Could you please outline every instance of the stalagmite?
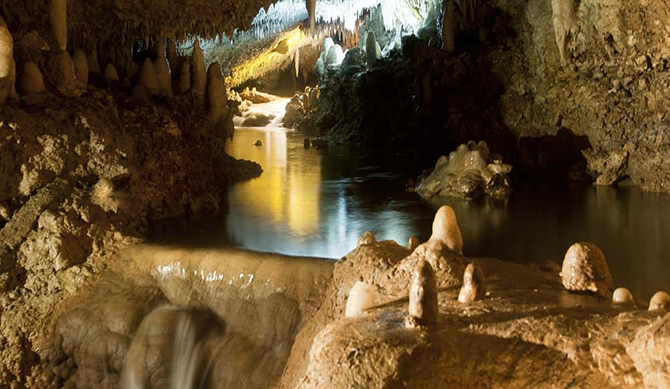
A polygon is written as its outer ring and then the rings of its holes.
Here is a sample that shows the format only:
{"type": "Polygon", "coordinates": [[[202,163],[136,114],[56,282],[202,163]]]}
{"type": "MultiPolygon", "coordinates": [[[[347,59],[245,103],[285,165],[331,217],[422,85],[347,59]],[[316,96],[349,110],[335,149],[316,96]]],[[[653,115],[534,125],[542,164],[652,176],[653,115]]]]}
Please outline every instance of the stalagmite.
{"type": "Polygon", "coordinates": [[[49,20],[52,33],[59,47],[63,51],[67,49],[67,0],[50,0],[49,9],[49,20]]]}
{"type": "Polygon", "coordinates": [[[309,15],[310,29],[313,33],[315,27],[316,19],[315,11],[316,7],[316,0],[306,0],[306,7],[309,15]]]}
{"type": "Polygon", "coordinates": [[[202,51],[199,44],[199,42],[196,38],[194,46],[192,60],[192,66],[193,70],[191,80],[191,91],[193,95],[200,98],[204,98],[207,84],[207,74],[205,68],[204,59],[202,51]]]}
{"type": "Polygon", "coordinates": [[[375,306],[375,288],[368,284],[360,281],[355,283],[349,292],[349,295],[346,304],[345,313],[345,317],[350,318],[364,316],[365,311],[370,308],[375,306]]]}
{"type": "Polygon", "coordinates": [[[223,124],[223,120],[227,117],[228,113],[227,104],[227,98],[225,85],[225,81],[222,74],[221,68],[218,62],[214,62],[210,66],[207,73],[207,107],[208,119],[212,125],[216,125],[223,124]]]}
{"type": "Polygon", "coordinates": [[[657,291],[652,297],[649,304],[649,311],[666,310],[670,309],[670,295],[663,291],[657,291]]]}
{"type": "Polygon", "coordinates": [[[85,84],[88,84],[89,73],[89,69],[88,62],[86,55],[82,49],[76,49],[74,53],[73,60],[74,64],[75,74],[78,80],[85,84]]]}
{"type": "Polygon", "coordinates": [[[16,74],[15,65],[13,57],[13,39],[2,17],[0,17],[0,105],[4,104],[13,91],[16,74]]]}
{"type": "Polygon", "coordinates": [[[31,62],[26,62],[24,65],[22,74],[18,86],[19,93],[23,96],[28,96],[44,92],[46,91],[46,89],[41,72],[35,63],[31,62]]]}
{"type": "Polygon", "coordinates": [[[571,36],[573,37],[577,35],[579,31],[579,26],[578,19],[575,13],[575,0],[551,0],[553,23],[556,41],[559,51],[559,55],[562,66],[568,63],[568,46],[571,36]]]}
{"type": "Polygon", "coordinates": [[[375,34],[373,31],[369,31],[367,35],[366,42],[366,54],[368,67],[373,67],[376,63],[378,59],[377,54],[377,44],[375,34]]]}
{"type": "Polygon", "coordinates": [[[144,86],[149,93],[153,95],[158,94],[159,90],[158,79],[157,81],[156,72],[153,63],[150,58],[146,58],[144,62],[140,71],[139,81],[140,85],[144,86]]]}
{"type": "Polygon", "coordinates": [[[414,236],[412,236],[411,238],[410,236],[407,247],[412,253],[420,244],[420,242],[418,238],[414,236]]]}
{"type": "Polygon", "coordinates": [[[108,63],[105,68],[104,75],[104,81],[107,83],[118,82],[120,81],[118,73],[113,64],[109,63],[108,63]]]}
{"type": "Polygon", "coordinates": [[[294,62],[295,74],[296,80],[299,76],[299,72],[300,52],[299,48],[295,50],[294,57],[294,62]]]}
{"type": "Polygon", "coordinates": [[[168,39],[167,48],[167,53],[166,53],[169,64],[171,69],[176,69],[179,61],[179,57],[177,51],[176,45],[174,39],[168,39]]]}
{"type": "Polygon", "coordinates": [[[98,54],[97,49],[93,49],[93,51],[87,56],[89,73],[98,75],[102,73],[102,71],[98,58],[98,54]]]}
{"type": "Polygon", "coordinates": [[[562,282],[565,288],[572,291],[588,291],[609,299],[612,295],[613,285],[610,272],[604,254],[594,243],[582,242],[573,244],[568,250],[564,259],[561,272],[562,282]]]}
{"type": "Polygon", "coordinates": [[[635,303],[634,299],[630,291],[626,288],[620,287],[615,290],[613,294],[612,299],[613,304],[622,305],[634,305],[635,303]]]}
{"type": "Polygon", "coordinates": [[[414,327],[435,324],[439,315],[438,304],[438,295],[436,279],[434,271],[429,262],[425,260],[421,260],[417,265],[410,285],[409,298],[409,315],[405,322],[407,327],[414,327]]]}
{"type": "Polygon", "coordinates": [[[458,301],[461,303],[470,303],[483,298],[486,293],[485,278],[482,269],[477,261],[474,261],[466,267],[463,278],[463,284],[458,297],[458,301]]]}
{"type": "Polygon", "coordinates": [[[369,245],[377,243],[375,235],[370,231],[365,231],[361,236],[358,241],[357,246],[359,247],[363,245],[369,245]]]}
{"type": "Polygon", "coordinates": [[[185,60],[182,64],[177,91],[178,94],[184,94],[188,92],[191,87],[191,72],[190,70],[191,64],[189,60],[185,60]]]}
{"type": "Polygon", "coordinates": [[[443,241],[449,249],[458,254],[462,254],[463,241],[460,229],[453,209],[449,206],[444,205],[437,212],[433,222],[431,240],[437,239],[443,241]]]}
{"type": "Polygon", "coordinates": [[[170,67],[169,67],[165,52],[165,45],[161,39],[157,46],[157,57],[155,65],[156,76],[158,84],[159,94],[165,97],[169,97],[173,96],[172,85],[172,81],[170,73],[170,67]]]}
{"type": "Polygon", "coordinates": [[[72,59],[67,51],[61,51],[61,52],[53,55],[49,58],[47,67],[45,73],[45,78],[49,87],[54,88],[57,93],[66,97],[75,97],[81,95],[86,89],[84,84],[77,80],[72,59]]]}
{"type": "Polygon", "coordinates": [[[444,12],[443,20],[442,25],[442,50],[452,52],[455,50],[455,42],[457,31],[458,25],[456,4],[454,0],[446,0],[446,8],[444,12]]]}

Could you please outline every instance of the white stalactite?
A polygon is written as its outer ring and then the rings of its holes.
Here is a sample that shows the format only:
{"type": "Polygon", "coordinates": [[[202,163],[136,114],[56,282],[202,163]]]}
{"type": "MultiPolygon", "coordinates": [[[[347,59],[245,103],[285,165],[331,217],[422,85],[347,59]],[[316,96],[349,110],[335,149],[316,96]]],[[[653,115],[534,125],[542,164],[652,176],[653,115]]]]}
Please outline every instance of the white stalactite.
{"type": "Polygon", "coordinates": [[[49,19],[52,33],[59,47],[63,51],[67,49],[67,0],[50,0],[49,9],[49,19]]]}

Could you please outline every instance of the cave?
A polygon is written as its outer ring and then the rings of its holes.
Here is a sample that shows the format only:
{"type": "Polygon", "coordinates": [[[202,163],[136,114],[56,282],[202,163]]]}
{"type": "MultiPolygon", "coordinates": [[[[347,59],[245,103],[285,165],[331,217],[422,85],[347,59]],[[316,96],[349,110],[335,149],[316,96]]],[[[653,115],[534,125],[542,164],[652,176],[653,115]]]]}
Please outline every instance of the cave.
{"type": "Polygon", "coordinates": [[[0,389],[108,389],[535,388],[670,388],[670,180],[670,8],[665,0],[35,0],[1,0],[0,5],[0,389]]]}

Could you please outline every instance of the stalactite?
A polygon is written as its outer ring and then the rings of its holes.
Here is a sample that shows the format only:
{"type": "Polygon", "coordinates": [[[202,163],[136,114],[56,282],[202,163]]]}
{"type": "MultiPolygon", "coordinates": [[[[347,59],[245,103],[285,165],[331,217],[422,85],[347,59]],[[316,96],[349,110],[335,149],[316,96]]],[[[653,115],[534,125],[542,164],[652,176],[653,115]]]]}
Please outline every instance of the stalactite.
{"type": "Polygon", "coordinates": [[[59,48],[63,51],[67,49],[67,0],[50,0],[49,13],[49,17],[50,25],[53,36],[57,43],[59,48]]]}
{"type": "Polygon", "coordinates": [[[316,0],[306,0],[306,6],[309,16],[310,25],[310,29],[313,33],[314,31],[316,19],[316,0]]]}
{"type": "Polygon", "coordinates": [[[455,41],[458,27],[457,23],[458,23],[456,4],[454,0],[446,0],[446,7],[443,18],[442,29],[442,50],[452,52],[455,50],[455,41]]]}

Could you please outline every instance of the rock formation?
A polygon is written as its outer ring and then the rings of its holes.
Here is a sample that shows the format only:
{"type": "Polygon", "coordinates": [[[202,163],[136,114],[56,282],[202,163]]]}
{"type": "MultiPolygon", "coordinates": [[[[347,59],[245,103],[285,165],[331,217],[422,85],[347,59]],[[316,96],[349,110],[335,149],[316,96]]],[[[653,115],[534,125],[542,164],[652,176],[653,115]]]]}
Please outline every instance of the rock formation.
{"type": "Polygon", "coordinates": [[[13,39],[2,17],[0,17],[0,106],[4,104],[12,93],[14,87],[16,74],[15,67],[15,63],[13,57],[13,39]]]}
{"type": "Polygon", "coordinates": [[[102,69],[99,62],[97,49],[94,48],[92,52],[87,56],[88,66],[89,72],[92,74],[101,75],[102,73],[102,69]]]}
{"type": "Polygon", "coordinates": [[[365,231],[359,239],[358,242],[358,246],[375,244],[377,242],[374,234],[370,231],[365,231]]]}
{"type": "Polygon", "coordinates": [[[558,47],[560,60],[563,65],[567,64],[569,59],[568,46],[570,39],[575,37],[579,32],[579,25],[577,17],[575,13],[575,0],[551,0],[553,25],[555,34],[556,43],[558,47]]]}
{"type": "Polygon", "coordinates": [[[77,48],[75,51],[72,59],[74,64],[75,74],[78,80],[85,84],[88,84],[89,75],[89,71],[88,60],[86,55],[83,50],[77,48]]]}
{"type": "Polygon", "coordinates": [[[442,21],[442,50],[449,52],[453,52],[455,49],[455,44],[458,28],[458,12],[455,0],[445,0],[445,8],[442,21]]]}
{"type": "Polygon", "coordinates": [[[649,311],[670,310],[670,295],[663,291],[657,291],[652,297],[649,304],[649,311]]]}
{"type": "Polygon", "coordinates": [[[191,93],[198,98],[204,99],[207,82],[207,73],[205,69],[204,57],[198,40],[196,38],[194,45],[192,60],[191,90],[191,93]]]}
{"type": "Polygon", "coordinates": [[[364,315],[366,310],[375,306],[375,289],[371,285],[361,282],[356,282],[349,292],[345,310],[345,317],[350,318],[358,317],[364,315]]]}
{"type": "Polygon", "coordinates": [[[439,316],[437,282],[436,284],[435,274],[432,267],[427,261],[423,260],[418,263],[414,272],[410,286],[409,295],[409,307],[408,309],[409,315],[406,320],[406,325],[409,327],[426,326],[435,324],[439,316]]]}
{"type": "Polygon", "coordinates": [[[169,97],[173,96],[171,72],[166,55],[164,42],[161,38],[157,45],[157,56],[155,65],[156,77],[158,85],[159,94],[164,97],[169,97]]]}
{"type": "Polygon", "coordinates": [[[306,0],[306,8],[308,12],[309,17],[310,29],[312,31],[314,31],[316,20],[316,0],[306,0]]]}
{"type": "Polygon", "coordinates": [[[60,50],[63,51],[67,50],[67,35],[68,31],[67,20],[67,0],[49,0],[49,20],[52,34],[60,50]]]}
{"type": "Polygon", "coordinates": [[[25,62],[20,81],[17,86],[18,91],[21,96],[28,96],[45,92],[46,88],[44,83],[42,73],[34,62],[25,62]]]}
{"type": "Polygon", "coordinates": [[[191,86],[191,63],[188,59],[183,61],[180,73],[179,82],[178,87],[177,94],[185,94],[190,90],[191,86]]]}
{"type": "Polygon", "coordinates": [[[143,86],[151,95],[155,95],[159,93],[159,86],[155,68],[150,58],[146,58],[140,70],[139,81],[139,85],[143,86]]]}
{"type": "Polygon", "coordinates": [[[44,74],[47,84],[51,90],[64,97],[78,97],[86,91],[86,86],[76,78],[74,66],[72,59],[67,51],[61,51],[58,53],[54,53],[49,57],[46,70],[44,74]]]}
{"type": "Polygon", "coordinates": [[[462,254],[463,241],[460,229],[458,225],[457,219],[453,210],[450,206],[445,205],[439,208],[436,214],[433,222],[431,240],[438,240],[443,242],[447,248],[457,254],[462,254]]]}
{"type": "Polygon", "coordinates": [[[368,67],[374,67],[378,59],[377,50],[377,43],[374,31],[369,31],[366,38],[366,56],[368,67]]]}
{"type": "Polygon", "coordinates": [[[630,291],[626,288],[621,287],[614,290],[612,297],[613,304],[620,305],[635,305],[635,301],[630,291]]]}
{"type": "Polygon", "coordinates": [[[416,189],[417,193],[426,198],[430,198],[436,195],[467,198],[473,198],[479,196],[507,196],[511,191],[507,177],[512,168],[509,164],[503,164],[500,156],[490,152],[486,143],[482,141],[476,143],[471,141],[467,144],[460,145],[455,152],[450,153],[449,157],[443,156],[438,159],[434,169],[427,177],[419,179],[419,183],[416,189]]]}
{"type": "Polygon", "coordinates": [[[218,62],[214,62],[209,67],[207,74],[207,110],[209,122],[214,126],[222,125],[224,121],[228,116],[227,97],[225,81],[221,72],[221,68],[218,62]]]}
{"type": "Polygon", "coordinates": [[[118,73],[112,63],[108,63],[105,68],[104,73],[104,80],[106,83],[119,82],[119,77],[118,73]]]}
{"type": "Polygon", "coordinates": [[[575,291],[591,292],[599,296],[609,299],[612,295],[613,285],[608,265],[604,255],[600,249],[592,243],[584,242],[573,244],[568,250],[565,256],[562,267],[561,274],[563,286],[568,290],[575,291]]]}
{"type": "Polygon", "coordinates": [[[473,261],[466,267],[463,278],[463,285],[460,290],[458,301],[461,303],[470,303],[474,301],[482,299],[486,293],[486,289],[485,278],[479,262],[473,261]]]}

